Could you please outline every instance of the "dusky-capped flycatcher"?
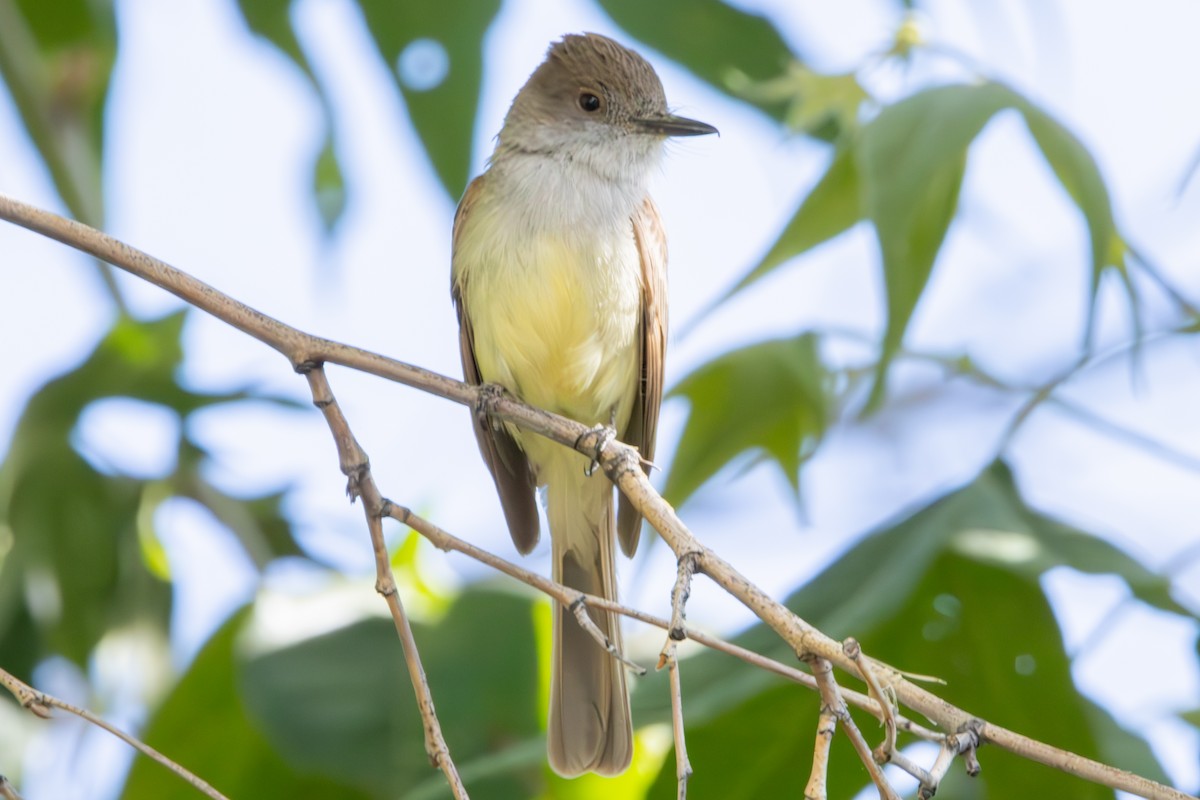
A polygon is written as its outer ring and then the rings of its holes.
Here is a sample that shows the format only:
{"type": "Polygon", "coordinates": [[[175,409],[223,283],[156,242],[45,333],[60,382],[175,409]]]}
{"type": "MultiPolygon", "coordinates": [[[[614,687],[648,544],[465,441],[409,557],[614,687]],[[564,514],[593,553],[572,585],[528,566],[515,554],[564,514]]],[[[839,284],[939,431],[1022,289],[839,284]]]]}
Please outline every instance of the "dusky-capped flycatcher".
{"type": "MultiPolygon", "coordinates": [[[[666,243],[660,217],[647,191],[648,176],[659,165],[666,137],[715,133],[713,126],[670,114],[660,79],[646,59],[603,35],[568,35],[550,46],[546,57],[513,100],[486,171],[470,184],[457,210],[453,235],[452,292],[459,316],[463,369],[468,382],[498,384],[525,402],[590,425],[613,425],[618,436],[651,460],[662,392],[666,326],[666,243]]],[[[555,579],[576,590],[616,600],[614,537],[631,557],[638,545],[641,517],[623,496],[614,519],[611,482],[602,474],[587,474],[588,458],[535,434],[477,418],[475,431],[483,458],[491,471],[516,549],[527,554],[540,537],[534,487],[544,487],[555,579]]],[[[609,776],[623,771],[632,759],[632,728],[623,666],[583,630],[568,609],[555,609],[548,739],[548,762],[557,773],[571,777],[591,770],[609,776]]],[[[592,620],[619,650],[622,641],[617,616],[591,609],[592,620]]]]}

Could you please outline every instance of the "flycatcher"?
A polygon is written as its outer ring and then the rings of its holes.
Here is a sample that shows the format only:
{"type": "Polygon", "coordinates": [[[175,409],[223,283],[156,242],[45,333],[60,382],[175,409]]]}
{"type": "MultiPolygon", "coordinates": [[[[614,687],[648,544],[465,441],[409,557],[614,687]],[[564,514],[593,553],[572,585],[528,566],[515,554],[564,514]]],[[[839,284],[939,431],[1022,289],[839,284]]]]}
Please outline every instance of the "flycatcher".
{"type": "MultiPolygon", "coordinates": [[[[512,102],[486,172],[470,184],[458,208],[453,232],[452,293],[458,311],[463,369],[469,383],[497,383],[521,400],[588,425],[614,425],[618,437],[652,459],[662,391],[666,327],[666,244],[658,211],[647,193],[647,179],[659,163],[666,137],[715,133],[713,126],[669,114],[661,81],[645,59],[607,37],[571,34],[556,42],[512,102]]],[[[534,487],[544,487],[555,579],[576,590],[616,600],[614,538],[631,557],[638,544],[641,518],[623,496],[614,519],[611,482],[602,474],[588,475],[588,458],[539,436],[477,418],[475,431],[482,455],[492,474],[515,547],[523,554],[532,550],[540,537],[534,487]]],[[[632,727],[623,667],[583,630],[569,610],[559,607],[555,610],[548,737],[548,762],[560,775],[619,774],[631,763],[632,727]]],[[[602,611],[590,610],[593,621],[617,648],[622,647],[618,619],[602,611]]]]}

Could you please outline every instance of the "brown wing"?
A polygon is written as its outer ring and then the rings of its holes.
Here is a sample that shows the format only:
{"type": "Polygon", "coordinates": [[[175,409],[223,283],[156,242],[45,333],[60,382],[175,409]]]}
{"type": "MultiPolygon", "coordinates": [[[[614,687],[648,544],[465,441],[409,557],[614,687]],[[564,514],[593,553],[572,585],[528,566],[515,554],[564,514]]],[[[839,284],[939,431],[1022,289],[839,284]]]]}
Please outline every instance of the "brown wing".
{"type": "MultiPolygon", "coordinates": [[[[632,218],[633,229],[642,267],[642,359],[639,389],[624,438],[626,443],[636,446],[647,461],[651,461],[655,453],[655,438],[662,396],[667,329],[667,253],[665,233],[658,210],[648,196],[632,218]]],[[[639,540],[641,517],[629,501],[621,494],[619,501],[617,531],[622,550],[629,557],[635,553],[639,540]]]]}
{"type": "MultiPolygon", "coordinates": [[[[532,551],[539,538],[535,485],[525,454],[504,428],[493,428],[491,421],[474,414],[474,428],[480,452],[493,478],[513,541],[518,551],[524,554],[532,551]]],[[[452,295],[457,311],[460,328],[460,350],[465,382],[478,385],[483,382],[476,362],[469,310],[466,306],[462,278],[456,268],[452,268],[452,295]]],[[[458,250],[458,240],[469,221],[470,209],[482,186],[484,176],[479,176],[469,185],[458,207],[454,222],[452,262],[458,250]]]]}

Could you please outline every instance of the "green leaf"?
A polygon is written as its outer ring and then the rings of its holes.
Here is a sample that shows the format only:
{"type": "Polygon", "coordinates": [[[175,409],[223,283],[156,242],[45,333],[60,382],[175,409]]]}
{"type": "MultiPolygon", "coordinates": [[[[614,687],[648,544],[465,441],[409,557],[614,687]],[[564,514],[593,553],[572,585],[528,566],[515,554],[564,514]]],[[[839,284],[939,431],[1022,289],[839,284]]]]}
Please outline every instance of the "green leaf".
{"type": "Polygon", "coordinates": [[[978,86],[952,86],[926,90],[887,107],[863,129],[858,151],[865,212],[875,226],[881,254],[887,300],[887,322],[880,358],[868,410],[876,409],[884,397],[886,374],[926,284],[956,208],[968,145],[1011,94],[995,83],[978,86]]]}
{"type": "Polygon", "coordinates": [[[740,97],[763,106],[772,107],[780,103],[786,103],[784,122],[791,130],[830,142],[838,142],[850,135],[859,127],[859,115],[863,105],[870,97],[854,72],[828,74],[816,72],[798,61],[792,61],[781,75],[759,82],[754,82],[738,71],[729,80],[730,88],[740,97]]]}
{"type": "MultiPolygon", "coordinates": [[[[1100,538],[1081,532],[1030,508],[1021,497],[1008,466],[998,461],[967,485],[871,533],[784,602],[814,626],[837,638],[853,635],[861,639],[889,625],[897,625],[928,647],[930,641],[916,634],[924,628],[915,618],[893,617],[899,605],[910,601],[928,575],[937,573],[939,559],[952,558],[998,569],[1034,587],[1048,569],[1064,566],[1090,573],[1114,574],[1124,579],[1138,599],[1170,613],[1188,613],[1169,596],[1170,582],[1100,538]]],[[[699,722],[712,718],[777,684],[779,679],[720,654],[704,652],[685,661],[683,672],[689,720],[699,722]]],[[[645,678],[633,701],[639,718],[668,719],[669,708],[662,674],[645,678]]],[[[735,639],[738,644],[786,663],[795,663],[794,653],[767,627],[757,624],[735,639]]],[[[941,670],[924,670],[886,651],[870,653],[901,668],[945,676],[941,670]]]]}
{"type": "Polygon", "coordinates": [[[1088,326],[1090,333],[1101,272],[1110,266],[1126,277],[1123,242],[1115,228],[1108,192],[1092,157],[1073,135],[1024,97],[999,83],[986,83],[970,86],[947,86],[926,90],[888,107],[864,129],[858,151],[867,212],[878,234],[888,301],[888,316],[881,357],[867,411],[877,408],[885,396],[887,372],[925,286],[955,210],[968,147],[989,120],[1002,109],[1013,108],[1021,113],[1034,139],[1066,191],[1085,216],[1092,242],[1092,300],[1088,326]]]}
{"type": "MultiPolygon", "coordinates": [[[[638,0],[599,0],[599,4],[617,24],[636,38],[680,64],[717,89],[739,99],[746,100],[740,93],[748,82],[762,82],[780,75],[796,57],[774,24],[766,17],[740,10],[718,0],[659,0],[649,3],[638,0]]],[[[764,97],[751,100],[759,108],[781,121],[785,118],[787,107],[785,101],[764,97]]]]}
{"type": "MultiPolygon", "coordinates": [[[[182,679],[150,720],[144,735],[145,741],[211,784],[228,797],[267,800],[301,800],[334,797],[347,800],[366,800],[370,796],[307,769],[291,769],[278,755],[246,714],[237,686],[235,644],[248,616],[244,610],[230,618],[203,648],[182,679]]],[[[196,797],[198,793],[162,766],[143,757],[136,758],[121,796],[122,800],[155,800],[196,797]]]]}
{"type": "Polygon", "coordinates": [[[829,167],[765,257],[718,302],[722,302],[793,258],[845,231],[865,216],[873,223],[879,244],[887,304],[886,326],[867,411],[878,409],[886,394],[886,377],[935,264],[956,209],[968,148],[988,122],[1001,110],[1013,108],[1023,116],[1034,140],[1065,190],[1084,215],[1090,234],[1092,283],[1087,338],[1092,328],[1101,273],[1112,268],[1123,281],[1138,319],[1136,298],[1126,265],[1127,246],[1115,227],[1109,194],[1093,158],[1074,136],[1033,103],[998,82],[975,85],[950,85],[925,90],[888,106],[855,135],[841,139],[829,167]]]}
{"type": "MultiPolygon", "coordinates": [[[[1055,617],[1037,582],[1000,566],[976,561],[948,551],[935,558],[905,603],[896,602],[895,614],[862,639],[864,650],[902,668],[943,678],[948,684],[937,688],[938,695],[993,722],[1092,759],[1112,758],[1117,766],[1140,770],[1149,777],[1161,779],[1163,770],[1151,759],[1144,741],[1137,752],[1114,752],[1106,743],[1132,739],[1075,689],[1055,617]]],[[[939,793],[951,797],[1067,797],[1111,800],[1113,791],[1049,768],[1037,765],[995,747],[980,752],[985,769],[978,779],[968,779],[960,768],[951,770],[951,779],[939,793]]]]}
{"type": "MultiPolygon", "coordinates": [[[[257,723],[294,768],[314,771],[381,797],[405,796],[433,775],[424,748],[423,730],[392,621],[372,619],[250,659],[243,668],[242,681],[247,702],[257,723]]],[[[543,780],[544,750],[538,708],[537,662],[530,599],[512,594],[477,588],[465,592],[436,625],[413,625],[444,734],[473,796],[502,798],[532,797],[543,780]],[[517,757],[500,770],[479,769],[478,762],[505,758],[515,748],[517,757]],[[536,751],[523,745],[530,740],[538,741],[536,751]]]]}
{"type": "Polygon", "coordinates": [[[670,394],[686,398],[690,405],[689,416],[667,480],[665,495],[673,504],[682,504],[695,490],[732,459],[748,451],[759,453],[777,463],[795,492],[799,492],[799,467],[815,449],[824,433],[830,411],[831,379],[820,359],[816,334],[806,333],[796,337],[763,342],[720,356],[683,379],[670,394]]]}
{"type": "Polygon", "coordinates": [[[1169,578],[1150,571],[1144,565],[1097,536],[1080,531],[1030,508],[1021,497],[1009,466],[998,460],[969,484],[937,500],[904,519],[871,534],[794,596],[808,608],[821,608],[819,627],[832,635],[843,636],[873,624],[879,608],[888,606],[887,600],[908,593],[913,577],[926,569],[928,560],[946,549],[986,564],[998,565],[1033,583],[1050,569],[1064,566],[1091,574],[1112,574],[1124,579],[1136,598],[1167,612],[1188,615],[1188,611],[1171,598],[1169,578]],[[844,597],[844,587],[849,582],[864,584],[849,598],[844,597]]]}
{"type": "Polygon", "coordinates": [[[723,302],[762,278],[787,261],[841,234],[863,219],[860,181],[855,150],[852,145],[844,144],[836,149],[827,170],[807,196],[763,259],[734,286],[718,303],[723,302]]]}
{"type": "Polygon", "coordinates": [[[1022,113],[1029,130],[1061,184],[1084,215],[1089,229],[1091,256],[1091,295],[1086,336],[1090,340],[1095,320],[1095,302],[1102,276],[1106,269],[1113,268],[1126,286],[1135,323],[1139,320],[1139,310],[1125,260],[1127,248],[1115,225],[1109,193],[1093,157],[1074,135],[1042,110],[1023,98],[1019,98],[1017,106],[1022,113]]]}
{"type": "MultiPolygon", "coordinates": [[[[936,693],[975,714],[1064,748],[1161,780],[1162,772],[1144,740],[1124,730],[1074,688],[1058,625],[1038,582],[1043,570],[1062,563],[1087,571],[1100,565],[1145,587],[1145,568],[1096,539],[1090,546],[1074,531],[1070,548],[1059,547],[1063,527],[1030,510],[1019,497],[1007,467],[998,463],[973,482],[897,523],[874,532],[785,602],[802,617],[834,637],[857,636],[868,654],[902,669],[937,676],[949,682],[936,693]]],[[[689,754],[694,765],[705,765],[688,787],[694,797],[776,797],[803,784],[805,771],[796,769],[796,753],[811,753],[817,708],[812,693],[717,653],[702,653],[682,663],[689,754]],[[734,770],[734,762],[753,765],[734,770]]],[[[970,782],[955,768],[939,793],[952,797],[1034,797],[1111,798],[1111,792],[988,747],[983,753],[984,773],[970,782]]],[[[831,796],[852,797],[867,781],[843,736],[835,738],[831,774],[831,796]]],[[[758,624],[737,639],[738,643],[787,663],[796,663],[794,654],[766,627],[758,624]]],[[[633,698],[642,718],[665,719],[668,712],[663,676],[653,676],[633,698]]],[[[650,796],[667,791],[674,777],[668,762],[650,796]]],[[[870,736],[878,727],[871,718],[859,714],[859,726],[870,736]]]]}

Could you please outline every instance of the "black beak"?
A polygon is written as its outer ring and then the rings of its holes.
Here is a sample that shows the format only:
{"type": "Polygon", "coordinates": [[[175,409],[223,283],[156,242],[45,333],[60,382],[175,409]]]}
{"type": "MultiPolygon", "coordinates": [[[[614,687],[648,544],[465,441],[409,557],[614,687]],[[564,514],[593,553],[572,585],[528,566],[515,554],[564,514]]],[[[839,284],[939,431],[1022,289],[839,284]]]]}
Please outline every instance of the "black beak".
{"type": "Polygon", "coordinates": [[[673,115],[663,115],[658,117],[634,119],[634,124],[647,133],[665,136],[693,136],[713,134],[719,134],[718,129],[704,122],[673,115]]]}

